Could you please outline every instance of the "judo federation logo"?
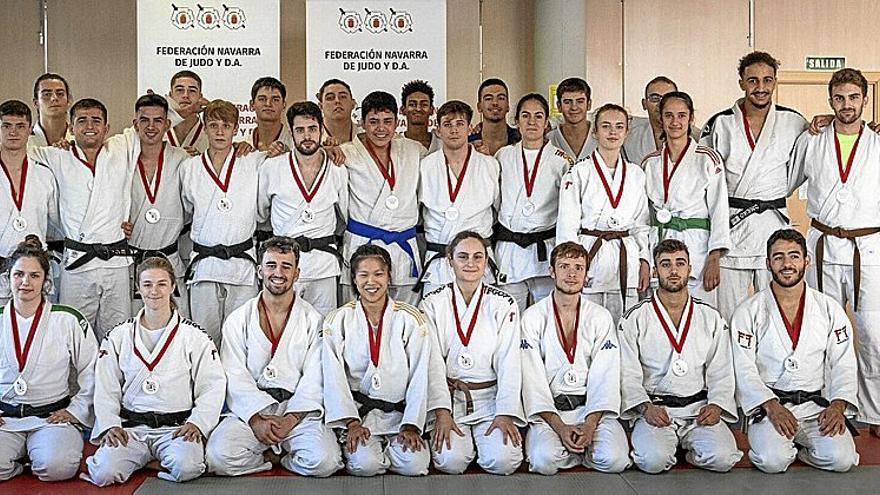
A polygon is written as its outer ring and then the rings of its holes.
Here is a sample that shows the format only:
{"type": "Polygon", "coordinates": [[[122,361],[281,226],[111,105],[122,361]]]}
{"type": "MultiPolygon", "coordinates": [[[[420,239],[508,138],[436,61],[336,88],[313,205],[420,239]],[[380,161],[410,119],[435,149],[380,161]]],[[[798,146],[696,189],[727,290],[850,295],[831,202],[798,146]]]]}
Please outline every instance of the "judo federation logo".
{"type": "Polygon", "coordinates": [[[223,6],[224,10],[223,17],[223,21],[227,28],[234,30],[245,27],[245,15],[243,10],[239,7],[229,7],[224,4],[223,6]]]}
{"type": "Polygon", "coordinates": [[[340,9],[339,27],[345,32],[349,34],[353,34],[362,30],[362,22],[360,17],[356,11],[346,11],[341,8],[340,9]]]}
{"type": "Polygon", "coordinates": [[[393,30],[398,33],[401,34],[412,31],[412,17],[407,11],[395,11],[394,9],[390,9],[391,14],[390,25],[393,30]]]}
{"type": "Polygon", "coordinates": [[[222,22],[222,18],[218,11],[215,7],[204,7],[201,5],[197,5],[199,9],[197,16],[199,25],[204,29],[207,30],[219,28],[222,22]]]}
{"type": "Polygon", "coordinates": [[[752,335],[743,332],[737,331],[737,342],[740,347],[747,349],[751,348],[752,335]]]}
{"type": "Polygon", "coordinates": [[[195,23],[195,17],[191,8],[187,7],[178,7],[172,3],[172,13],[171,20],[172,24],[179,29],[184,30],[192,28],[195,23]]]}
{"type": "Polygon", "coordinates": [[[846,327],[842,327],[833,331],[838,344],[844,343],[849,340],[848,332],[846,327]]]}
{"type": "Polygon", "coordinates": [[[372,34],[380,34],[391,30],[399,34],[407,33],[413,31],[413,21],[412,16],[409,12],[389,9],[390,15],[380,11],[372,11],[367,8],[364,9],[363,17],[357,11],[340,9],[340,16],[338,22],[340,29],[346,33],[351,34],[355,34],[361,32],[365,29],[372,34]]]}
{"type": "Polygon", "coordinates": [[[369,31],[375,34],[387,31],[387,20],[385,14],[379,11],[371,11],[365,8],[366,14],[364,20],[366,26],[369,31]]]}
{"type": "Polygon", "coordinates": [[[181,30],[185,30],[193,28],[197,25],[205,30],[219,29],[222,25],[231,30],[236,30],[245,27],[245,22],[246,18],[244,10],[237,6],[229,6],[222,4],[223,9],[222,13],[215,7],[196,4],[197,12],[193,12],[193,8],[186,6],[180,7],[172,3],[171,25],[181,30]]]}

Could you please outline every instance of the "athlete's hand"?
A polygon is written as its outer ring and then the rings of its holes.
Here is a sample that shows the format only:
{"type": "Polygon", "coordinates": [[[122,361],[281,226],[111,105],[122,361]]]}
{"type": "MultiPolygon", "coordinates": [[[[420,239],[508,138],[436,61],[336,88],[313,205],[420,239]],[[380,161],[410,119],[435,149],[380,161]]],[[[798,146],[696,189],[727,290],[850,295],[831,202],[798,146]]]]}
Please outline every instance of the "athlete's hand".
{"type": "Polygon", "coordinates": [[[52,413],[46,420],[48,423],[55,424],[73,424],[78,423],[78,420],[69,412],[65,409],[61,409],[52,413]]]}
{"type": "Polygon", "coordinates": [[[414,452],[420,451],[425,446],[416,426],[411,425],[403,425],[396,437],[396,441],[402,445],[404,453],[408,450],[414,452]]]}
{"type": "Polygon", "coordinates": [[[279,141],[275,141],[268,146],[265,151],[268,158],[272,158],[286,153],[290,151],[290,150],[283,142],[279,141]]]}
{"type": "Polygon", "coordinates": [[[722,410],[717,404],[708,404],[702,407],[696,420],[697,424],[703,426],[715,426],[721,419],[722,410]]]}
{"type": "Polygon", "coordinates": [[[202,433],[198,427],[192,423],[188,422],[174,431],[171,438],[177,438],[182,437],[185,442],[201,443],[203,439],[202,433]]]}
{"type": "Polygon", "coordinates": [[[812,135],[817,135],[821,133],[822,129],[830,124],[833,120],[835,116],[828,114],[814,116],[807,131],[812,135]]]}
{"type": "Polygon", "coordinates": [[[74,142],[70,141],[71,142],[64,140],[66,139],[62,139],[52,144],[53,147],[58,148],[64,150],[69,150],[74,146],[74,142]]]}
{"type": "Polygon", "coordinates": [[[587,416],[585,422],[579,425],[580,431],[580,436],[577,440],[576,445],[580,448],[586,450],[591,444],[600,420],[601,420],[603,413],[601,412],[594,412],[587,416]]]}
{"type": "Polygon", "coordinates": [[[474,147],[474,149],[480,153],[487,155],[490,155],[488,146],[483,142],[484,141],[480,139],[478,140],[472,141],[471,143],[474,147]]]}
{"type": "Polygon", "coordinates": [[[125,238],[130,240],[132,235],[133,229],[133,223],[127,221],[123,221],[121,225],[121,228],[124,234],[125,238]]]}
{"type": "Polygon", "coordinates": [[[518,429],[514,423],[512,416],[501,415],[497,415],[488,428],[484,436],[490,436],[495,429],[499,429],[503,435],[503,441],[504,445],[507,445],[509,440],[515,447],[520,447],[522,439],[518,429]]]}
{"type": "Polygon", "coordinates": [[[448,451],[451,450],[451,435],[454,430],[460,437],[464,437],[464,435],[455,422],[450,412],[445,409],[439,409],[435,411],[436,420],[432,436],[433,447],[435,451],[440,452],[444,443],[448,451]]]}
{"type": "Polygon", "coordinates": [[[243,157],[256,150],[251,144],[243,141],[232,144],[234,149],[236,157],[243,157]]]}
{"type": "Polygon", "coordinates": [[[703,285],[706,292],[714,290],[719,285],[720,279],[720,264],[721,250],[714,250],[709,253],[704,269],[703,285]]]}
{"type": "Polygon", "coordinates": [[[331,136],[327,135],[327,136],[321,144],[324,147],[338,147],[341,143],[335,138],[331,136]]]}
{"type": "Polygon", "coordinates": [[[650,282],[650,268],[648,262],[644,260],[640,260],[639,276],[638,281],[638,292],[640,293],[645,292],[649,288],[650,282]]]}
{"type": "Polygon", "coordinates": [[[771,422],[778,433],[789,439],[793,438],[797,432],[798,428],[798,422],[794,415],[775,398],[761,404],[766,413],[768,418],[771,422]]]}
{"type": "Polygon", "coordinates": [[[366,441],[370,438],[371,434],[370,430],[367,428],[362,426],[359,420],[355,420],[348,424],[347,441],[347,448],[350,453],[355,453],[359,445],[366,445],[366,441]]]}
{"type": "Polygon", "coordinates": [[[821,412],[818,419],[819,423],[820,433],[825,436],[833,436],[843,434],[846,429],[846,425],[844,413],[846,405],[844,401],[840,400],[834,400],[831,404],[821,412]]]}
{"type": "Polygon", "coordinates": [[[643,414],[644,418],[649,425],[660,428],[668,426],[672,424],[665,407],[655,405],[647,402],[643,414]]]}
{"type": "Polygon", "coordinates": [[[5,423],[5,421],[1,415],[0,417],[0,426],[4,425],[5,423]]]}
{"type": "Polygon", "coordinates": [[[301,413],[288,413],[283,415],[277,423],[278,427],[273,426],[273,430],[277,436],[283,439],[287,437],[294,428],[301,422],[302,418],[301,413]]]}
{"type": "Polygon", "coordinates": [[[265,445],[275,445],[281,442],[284,437],[278,435],[277,431],[281,429],[280,420],[277,416],[264,416],[260,414],[255,414],[248,422],[256,438],[265,445]]]}
{"type": "Polygon", "coordinates": [[[334,164],[341,166],[346,163],[346,157],[342,149],[337,145],[332,146],[325,146],[324,149],[334,164]]]}
{"type": "Polygon", "coordinates": [[[876,133],[880,133],[880,123],[873,121],[867,124],[868,128],[876,133]]]}
{"type": "Polygon", "coordinates": [[[198,156],[200,153],[198,149],[197,149],[193,146],[185,146],[184,145],[183,150],[191,156],[198,156]]]}
{"type": "Polygon", "coordinates": [[[121,427],[113,427],[106,432],[101,439],[100,446],[107,446],[112,447],[127,446],[128,438],[127,432],[121,427]]]}
{"type": "Polygon", "coordinates": [[[582,425],[570,425],[563,422],[560,420],[558,423],[551,426],[556,434],[558,435],[564,447],[570,452],[580,454],[584,452],[585,446],[579,445],[579,441],[583,436],[583,430],[582,425]]]}

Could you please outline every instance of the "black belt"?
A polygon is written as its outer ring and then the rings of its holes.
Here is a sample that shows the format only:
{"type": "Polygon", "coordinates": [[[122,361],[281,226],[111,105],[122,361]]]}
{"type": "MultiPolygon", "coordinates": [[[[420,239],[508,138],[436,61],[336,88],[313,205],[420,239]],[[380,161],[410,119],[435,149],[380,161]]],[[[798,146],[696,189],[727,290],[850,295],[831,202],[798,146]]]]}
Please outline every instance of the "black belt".
{"type": "Polygon", "coordinates": [[[131,246],[129,247],[131,251],[136,263],[140,264],[144,259],[155,256],[166,258],[178,252],[178,241],[176,238],[170,245],[157,249],[147,249],[131,246]]]}
{"type": "Polygon", "coordinates": [[[174,426],[180,426],[186,423],[191,414],[191,410],[170,413],[144,412],[143,413],[130,411],[122,407],[120,413],[120,417],[123,421],[121,425],[125,428],[143,425],[155,428],[174,426]]]}
{"type": "Polygon", "coordinates": [[[340,267],[344,266],[344,261],[337,248],[337,238],[333,235],[316,238],[310,238],[303,236],[301,236],[294,238],[300,248],[300,252],[309,252],[314,250],[328,253],[334,255],[340,263],[340,267]]]}
{"type": "Polygon", "coordinates": [[[494,232],[492,238],[495,242],[503,241],[506,242],[512,242],[523,248],[527,248],[533,244],[537,244],[537,253],[538,261],[543,262],[548,260],[548,254],[545,241],[555,237],[555,229],[552,229],[538,232],[526,233],[515,232],[508,229],[498,222],[494,227],[494,232]]]}
{"type": "MultiPolygon", "coordinates": [[[[830,406],[830,401],[822,396],[820,391],[805,391],[801,390],[789,391],[785,391],[771,388],[770,390],[778,397],[780,404],[785,405],[785,404],[800,405],[808,402],[812,402],[821,407],[826,408],[830,406]]],[[[757,412],[750,417],[754,423],[761,422],[766,416],[766,412],[763,408],[759,408],[757,412]]],[[[859,436],[859,433],[849,419],[845,417],[845,424],[847,428],[853,436],[859,436]]]]}
{"type": "Polygon", "coordinates": [[[786,209],[786,200],[784,197],[771,200],[743,199],[744,198],[728,197],[729,207],[740,209],[737,213],[731,215],[729,220],[731,229],[753,214],[759,214],[771,210],[776,211],[786,224],[791,220],[779,210],[786,209]]]}
{"type": "Polygon", "coordinates": [[[267,393],[275,400],[280,403],[289,400],[293,395],[293,393],[285,389],[281,388],[267,388],[265,389],[261,389],[262,391],[267,393]]]}
{"type": "Polygon", "coordinates": [[[109,244],[103,244],[99,243],[91,244],[81,243],[65,237],[63,243],[63,247],[71,249],[85,253],[64,269],[66,270],[73,270],[82,266],[96,258],[105,261],[109,260],[114,257],[120,257],[131,256],[132,252],[125,239],[109,244]]]}
{"type": "Polygon", "coordinates": [[[707,399],[708,395],[707,390],[703,390],[695,395],[684,397],[669,395],[649,395],[652,404],[660,406],[672,407],[676,408],[680,407],[684,407],[707,399]]]}
{"type": "MultiPolygon", "coordinates": [[[[414,292],[418,292],[422,290],[424,284],[424,280],[428,273],[428,268],[433,262],[446,256],[448,245],[426,241],[426,250],[436,252],[424,264],[424,268],[412,290],[414,292]]],[[[487,262],[493,276],[497,285],[498,282],[498,275],[499,271],[496,262],[491,257],[487,257],[487,262]]]]}
{"type": "Polygon", "coordinates": [[[264,242],[274,236],[274,232],[270,230],[269,231],[265,230],[256,230],[254,233],[254,239],[257,244],[264,242]]]}
{"type": "Polygon", "coordinates": [[[571,411],[586,404],[586,395],[572,395],[562,394],[554,397],[554,405],[558,411],[571,411]]]}
{"type": "Polygon", "coordinates": [[[196,263],[207,258],[217,258],[223,260],[229,260],[235,258],[245,259],[256,265],[256,260],[247,252],[253,247],[254,243],[253,237],[248,239],[240,243],[230,246],[224,245],[206,246],[193,242],[193,251],[197,254],[191,261],[185,276],[185,281],[190,280],[196,263]]]}
{"type": "Polygon", "coordinates": [[[357,409],[362,421],[369,412],[375,409],[388,413],[397,411],[403,413],[405,410],[405,401],[395,402],[397,403],[372,398],[357,391],[352,390],[351,392],[354,399],[362,405],[357,409]]]}
{"type": "Polygon", "coordinates": [[[63,409],[69,406],[71,401],[69,397],[65,398],[53,403],[41,406],[34,406],[23,404],[14,405],[2,402],[0,402],[0,411],[2,411],[2,417],[20,418],[33,417],[46,418],[56,411],[63,409]]]}

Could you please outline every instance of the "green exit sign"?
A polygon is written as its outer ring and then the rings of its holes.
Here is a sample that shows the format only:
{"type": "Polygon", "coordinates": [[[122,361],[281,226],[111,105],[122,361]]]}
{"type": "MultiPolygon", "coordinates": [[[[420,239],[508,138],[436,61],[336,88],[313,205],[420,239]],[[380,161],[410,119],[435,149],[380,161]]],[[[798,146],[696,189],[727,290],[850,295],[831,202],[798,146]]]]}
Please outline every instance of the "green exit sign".
{"type": "Polygon", "coordinates": [[[805,65],[807,70],[820,71],[835,71],[846,67],[846,57],[838,56],[807,56],[805,65]]]}

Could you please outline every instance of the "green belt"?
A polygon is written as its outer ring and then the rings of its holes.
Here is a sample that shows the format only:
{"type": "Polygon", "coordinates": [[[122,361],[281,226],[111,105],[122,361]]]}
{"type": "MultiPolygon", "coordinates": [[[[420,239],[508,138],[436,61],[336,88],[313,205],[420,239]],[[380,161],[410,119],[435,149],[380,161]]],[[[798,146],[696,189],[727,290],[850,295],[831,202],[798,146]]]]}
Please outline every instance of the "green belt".
{"type": "Polygon", "coordinates": [[[690,229],[695,229],[710,230],[710,220],[706,218],[684,218],[673,216],[669,222],[663,225],[654,218],[654,225],[658,227],[658,237],[660,241],[664,240],[666,231],[668,229],[674,230],[680,232],[690,229]]]}

